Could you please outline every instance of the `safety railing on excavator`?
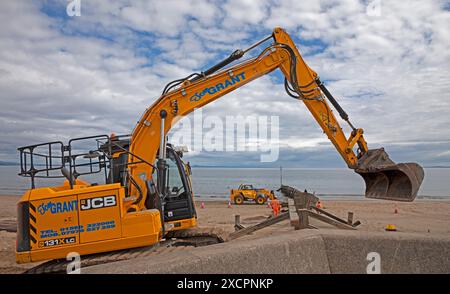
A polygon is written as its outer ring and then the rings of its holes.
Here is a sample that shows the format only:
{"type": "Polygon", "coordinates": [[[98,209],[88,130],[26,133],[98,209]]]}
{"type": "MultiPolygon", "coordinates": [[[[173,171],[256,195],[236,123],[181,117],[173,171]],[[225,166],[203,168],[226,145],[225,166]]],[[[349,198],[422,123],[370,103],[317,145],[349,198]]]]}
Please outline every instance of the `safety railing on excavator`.
{"type": "Polygon", "coordinates": [[[65,178],[69,180],[71,187],[73,187],[74,180],[80,176],[86,175],[97,174],[104,172],[104,178],[106,183],[108,177],[107,168],[110,156],[106,153],[99,150],[101,140],[110,141],[108,135],[101,135],[97,136],[82,137],[69,140],[68,145],[64,145],[62,141],[56,141],[25,146],[18,148],[20,155],[20,176],[31,178],[31,188],[36,188],[36,178],[65,178]],[[87,141],[92,139],[96,144],[97,148],[91,150],[86,152],[74,148],[74,143],[77,142],[87,141]]]}
{"type": "MultiPolygon", "coordinates": [[[[115,170],[112,166],[127,171],[128,161],[121,162],[117,159],[113,159],[113,153],[120,152],[133,155],[128,151],[129,141],[129,135],[116,136],[100,135],[95,136],[82,137],[69,140],[68,144],[64,145],[62,141],[55,141],[25,146],[18,148],[20,155],[20,176],[31,178],[31,189],[36,188],[36,179],[53,179],[64,178],[68,180],[72,189],[75,182],[80,176],[99,175],[103,178],[104,183],[113,183],[115,178],[114,174],[115,170]],[[87,148],[90,144],[91,148],[87,148]]],[[[144,162],[139,160],[130,164],[136,164],[144,162]]]]}

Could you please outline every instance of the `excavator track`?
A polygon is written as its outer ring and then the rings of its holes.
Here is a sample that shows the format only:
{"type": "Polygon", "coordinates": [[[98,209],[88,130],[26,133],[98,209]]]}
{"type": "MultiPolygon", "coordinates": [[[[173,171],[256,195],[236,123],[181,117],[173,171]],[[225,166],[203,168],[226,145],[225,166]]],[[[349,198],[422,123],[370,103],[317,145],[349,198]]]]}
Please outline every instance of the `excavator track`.
{"type": "Polygon", "coordinates": [[[227,241],[229,233],[224,230],[220,228],[214,227],[209,228],[207,227],[196,227],[183,230],[175,231],[171,231],[166,234],[166,238],[174,238],[178,239],[183,240],[184,244],[197,247],[215,244],[220,243],[227,241]]]}
{"type": "MultiPolygon", "coordinates": [[[[151,246],[121,250],[110,252],[81,256],[81,268],[91,266],[119,261],[158,255],[181,251],[194,247],[206,246],[225,242],[227,234],[224,230],[213,228],[194,228],[183,230],[170,232],[166,234],[166,239],[157,244],[151,246]]],[[[70,262],[64,259],[58,259],[45,262],[25,271],[24,274],[63,274],[67,272],[67,267],[70,262]]]]}

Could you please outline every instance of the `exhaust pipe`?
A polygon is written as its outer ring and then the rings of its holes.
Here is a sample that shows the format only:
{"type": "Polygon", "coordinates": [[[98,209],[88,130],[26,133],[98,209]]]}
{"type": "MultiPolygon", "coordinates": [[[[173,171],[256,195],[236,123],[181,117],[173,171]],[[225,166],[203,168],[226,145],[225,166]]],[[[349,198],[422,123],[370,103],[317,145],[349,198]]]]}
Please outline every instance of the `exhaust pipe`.
{"type": "Polygon", "coordinates": [[[409,202],[413,201],[416,197],[424,177],[424,172],[422,167],[416,163],[403,163],[397,164],[390,159],[384,148],[370,150],[358,160],[358,166],[354,171],[362,176],[366,184],[365,197],[370,198],[409,202]]]}

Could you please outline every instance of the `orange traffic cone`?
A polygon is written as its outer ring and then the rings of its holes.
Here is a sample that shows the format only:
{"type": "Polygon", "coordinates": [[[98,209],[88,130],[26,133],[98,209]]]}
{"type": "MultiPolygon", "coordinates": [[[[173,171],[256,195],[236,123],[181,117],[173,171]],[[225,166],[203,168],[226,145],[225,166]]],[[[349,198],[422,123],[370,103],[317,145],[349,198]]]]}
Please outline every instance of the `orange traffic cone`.
{"type": "Polygon", "coordinates": [[[203,201],[201,204],[201,208],[204,209],[205,207],[205,205],[203,201]]]}

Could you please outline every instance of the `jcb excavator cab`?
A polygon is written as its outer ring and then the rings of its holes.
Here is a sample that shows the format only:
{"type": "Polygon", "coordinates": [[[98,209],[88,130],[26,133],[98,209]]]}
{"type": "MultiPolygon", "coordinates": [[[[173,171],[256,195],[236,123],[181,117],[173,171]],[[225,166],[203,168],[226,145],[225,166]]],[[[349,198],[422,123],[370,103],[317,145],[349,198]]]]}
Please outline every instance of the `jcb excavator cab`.
{"type": "MultiPolygon", "coordinates": [[[[188,164],[184,163],[182,159],[183,153],[182,148],[178,148],[170,144],[166,144],[166,164],[163,188],[150,186],[158,184],[158,171],[153,167],[152,180],[147,182],[147,194],[145,204],[146,208],[151,209],[158,209],[164,217],[165,231],[194,226],[195,224],[189,223],[183,226],[180,221],[191,220],[196,217],[196,212],[194,204],[192,188],[190,176],[191,170],[188,164]]],[[[128,151],[130,143],[129,137],[115,137],[110,147],[106,144],[101,146],[100,149],[105,150],[111,147],[113,159],[109,175],[109,180],[113,183],[118,183],[125,184],[127,180],[128,151]]]]}

